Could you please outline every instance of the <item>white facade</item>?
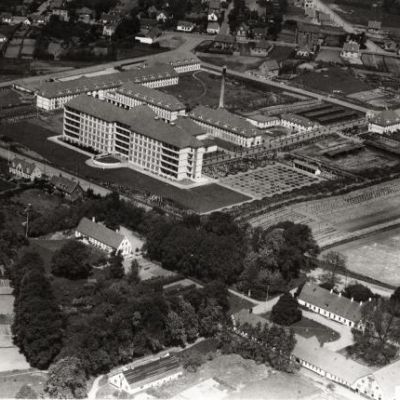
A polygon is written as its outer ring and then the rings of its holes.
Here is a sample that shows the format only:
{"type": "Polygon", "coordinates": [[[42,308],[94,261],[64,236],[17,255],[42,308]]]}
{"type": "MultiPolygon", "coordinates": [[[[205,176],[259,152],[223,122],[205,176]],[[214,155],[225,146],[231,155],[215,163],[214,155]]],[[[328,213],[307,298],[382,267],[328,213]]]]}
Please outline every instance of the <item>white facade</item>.
{"type": "Polygon", "coordinates": [[[42,176],[42,171],[36,166],[32,169],[27,169],[20,163],[12,163],[9,168],[9,172],[19,178],[26,179],[33,181],[36,179],[34,178],[40,179],[42,176]]]}
{"type": "Polygon", "coordinates": [[[216,22],[212,22],[208,24],[207,29],[207,33],[210,34],[218,34],[220,31],[220,25],[216,22]]]}
{"type": "Polygon", "coordinates": [[[299,120],[289,118],[281,117],[280,125],[291,130],[299,132],[306,132],[310,131],[315,128],[318,124],[306,123],[308,122],[303,122],[299,120]]]}
{"type": "Polygon", "coordinates": [[[250,123],[258,128],[263,129],[280,125],[280,118],[278,117],[255,118],[254,118],[250,117],[246,118],[246,120],[250,122],[250,123]]]}
{"type": "Polygon", "coordinates": [[[146,36],[135,36],[135,40],[136,40],[143,44],[147,44],[151,45],[152,44],[155,42],[155,38],[154,37],[146,36]]]}
{"type": "Polygon", "coordinates": [[[200,62],[195,62],[191,63],[178,65],[173,65],[174,70],[178,73],[184,73],[189,72],[196,71],[201,69],[201,65],[200,62]]]}
{"type": "Polygon", "coordinates": [[[208,13],[208,21],[213,22],[217,22],[219,17],[217,13],[218,12],[212,11],[208,13]]]}
{"type": "Polygon", "coordinates": [[[134,131],[124,125],[117,122],[109,122],[66,107],[64,111],[64,119],[63,138],[67,141],[81,145],[91,147],[101,153],[116,154],[122,159],[144,170],[163,177],[177,181],[185,179],[199,180],[202,176],[203,155],[206,151],[204,147],[193,148],[189,147],[179,148],[168,143],[168,138],[163,142],[134,131]]]}
{"type": "Polygon", "coordinates": [[[195,27],[195,24],[188,22],[179,22],[176,29],[181,32],[187,32],[189,33],[193,31],[195,27]]]}
{"type": "Polygon", "coordinates": [[[388,133],[392,133],[400,130],[400,122],[394,122],[391,124],[386,125],[382,125],[372,122],[370,122],[368,126],[369,131],[375,133],[384,134],[388,133]]]}

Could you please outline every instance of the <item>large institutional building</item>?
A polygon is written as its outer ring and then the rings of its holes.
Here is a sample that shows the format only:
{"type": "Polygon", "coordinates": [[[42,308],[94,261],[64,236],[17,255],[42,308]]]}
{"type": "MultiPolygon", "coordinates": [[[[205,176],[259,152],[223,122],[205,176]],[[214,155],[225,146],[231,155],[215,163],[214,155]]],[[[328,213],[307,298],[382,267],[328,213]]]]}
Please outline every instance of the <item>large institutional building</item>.
{"type": "Polygon", "coordinates": [[[111,153],[116,154],[122,159],[144,170],[172,180],[179,180],[188,179],[196,181],[201,178],[203,155],[206,150],[205,145],[195,137],[204,133],[196,128],[195,124],[168,124],[161,120],[148,106],[142,105],[129,110],[117,107],[110,103],[85,95],[73,99],[65,105],[63,137],[66,141],[83,146],[91,147],[100,153],[111,153]]]}
{"type": "Polygon", "coordinates": [[[38,108],[48,111],[60,109],[69,101],[78,96],[83,94],[87,94],[102,99],[104,99],[107,92],[114,90],[128,83],[133,83],[146,86],[152,88],[156,88],[178,84],[179,78],[178,74],[171,65],[161,64],[156,66],[137,69],[133,69],[117,73],[92,77],[82,77],[74,80],[51,82],[44,82],[36,91],[36,104],[38,108]]]}

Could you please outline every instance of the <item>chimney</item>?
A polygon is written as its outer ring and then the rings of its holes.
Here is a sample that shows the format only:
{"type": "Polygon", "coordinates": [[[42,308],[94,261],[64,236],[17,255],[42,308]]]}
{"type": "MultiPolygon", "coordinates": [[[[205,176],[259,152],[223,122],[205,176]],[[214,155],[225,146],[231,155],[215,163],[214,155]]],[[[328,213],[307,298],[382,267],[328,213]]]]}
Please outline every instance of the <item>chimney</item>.
{"type": "Polygon", "coordinates": [[[92,218],[92,222],[94,222],[95,224],[96,220],[95,216],[94,215],[92,218]]]}
{"type": "Polygon", "coordinates": [[[370,303],[372,300],[372,298],[370,296],[368,300],[370,303]]]}
{"type": "Polygon", "coordinates": [[[361,300],[360,302],[360,306],[362,306],[363,302],[361,300]]]}
{"type": "Polygon", "coordinates": [[[217,108],[224,108],[224,104],[225,88],[225,81],[226,71],[226,67],[225,65],[222,69],[221,86],[219,103],[219,107],[217,108]]]}
{"type": "Polygon", "coordinates": [[[355,301],[354,300],[353,296],[352,298],[351,296],[351,302],[355,301]]]}
{"type": "Polygon", "coordinates": [[[340,293],[339,291],[338,297],[341,297],[342,295],[341,291],[340,293]]]}

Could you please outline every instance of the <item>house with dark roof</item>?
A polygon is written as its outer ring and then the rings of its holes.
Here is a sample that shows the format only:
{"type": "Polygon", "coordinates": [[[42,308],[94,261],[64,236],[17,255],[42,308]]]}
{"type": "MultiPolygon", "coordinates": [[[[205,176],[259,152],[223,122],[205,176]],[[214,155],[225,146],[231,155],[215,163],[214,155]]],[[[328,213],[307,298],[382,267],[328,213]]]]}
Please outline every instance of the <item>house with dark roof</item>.
{"type": "Polygon", "coordinates": [[[380,32],[382,28],[382,22],[377,20],[369,20],[368,23],[367,31],[370,33],[374,33],[375,34],[380,32]]]}
{"type": "Polygon", "coordinates": [[[158,358],[152,359],[142,364],[136,365],[131,368],[122,370],[114,374],[110,374],[109,383],[113,386],[130,394],[135,394],[153,387],[161,386],[163,384],[178,379],[183,373],[183,368],[177,357],[173,354],[167,354],[166,355],[158,358]]]}
{"type": "Polygon", "coordinates": [[[349,41],[344,43],[341,53],[340,52],[341,57],[348,59],[358,59],[361,57],[360,46],[356,41],[351,40],[349,41]]]}
{"type": "Polygon", "coordinates": [[[122,256],[127,256],[132,253],[132,248],[128,238],[119,233],[108,228],[104,225],[84,217],[80,221],[78,226],[75,231],[75,237],[84,241],[109,253],[114,252],[119,252],[120,250],[122,256]]]}
{"type": "Polygon", "coordinates": [[[262,63],[259,67],[258,71],[261,76],[267,79],[271,79],[278,76],[279,74],[280,67],[278,62],[274,59],[268,59],[262,63]]]}
{"type": "Polygon", "coordinates": [[[182,32],[192,32],[196,26],[195,23],[189,21],[185,21],[181,20],[182,21],[178,21],[177,25],[176,30],[182,32]]]}
{"type": "Polygon", "coordinates": [[[83,190],[78,181],[74,181],[63,176],[59,176],[53,175],[50,180],[50,184],[54,187],[55,191],[60,193],[68,200],[73,202],[78,200],[82,198],[84,193],[83,190]]]}
{"type": "Polygon", "coordinates": [[[253,48],[250,48],[250,54],[253,56],[261,56],[265,57],[270,53],[273,48],[273,47],[270,43],[265,40],[261,40],[255,44],[253,48]]]}
{"type": "Polygon", "coordinates": [[[325,317],[350,327],[361,327],[362,319],[361,310],[362,302],[357,302],[352,299],[349,299],[341,295],[341,293],[337,294],[332,291],[327,290],[313,283],[308,282],[304,286],[299,295],[297,300],[300,305],[308,309],[325,317]]]}
{"type": "Polygon", "coordinates": [[[378,133],[383,134],[388,133],[392,133],[400,130],[400,114],[398,111],[390,110],[385,110],[377,115],[370,119],[368,128],[370,132],[378,133]]]}
{"type": "Polygon", "coordinates": [[[28,179],[34,181],[36,178],[39,179],[42,177],[42,172],[40,168],[33,162],[29,162],[19,157],[15,157],[11,162],[9,166],[9,172],[13,175],[19,178],[28,179]]]}

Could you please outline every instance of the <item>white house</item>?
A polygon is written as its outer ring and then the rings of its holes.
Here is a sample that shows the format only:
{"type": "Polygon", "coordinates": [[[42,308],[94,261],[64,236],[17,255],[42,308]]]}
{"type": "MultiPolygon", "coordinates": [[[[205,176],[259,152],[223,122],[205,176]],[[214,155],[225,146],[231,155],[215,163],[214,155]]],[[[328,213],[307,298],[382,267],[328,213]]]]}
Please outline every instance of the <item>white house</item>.
{"type": "Polygon", "coordinates": [[[359,44],[355,41],[350,40],[350,41],[344,43],[341,53],[340,52],[341,57],[348,59],[359,59],[361,56],[360,48],[359,44]]]}
{"type": "Polygon", "coordinates": [[[31,25],[31,21],[26,17],[22,16],[13,16],[9,24],[12,25],[18,25],[20,24],[28,26],[31,25]]]}
{"type": "Polygon", "coordinates": [[[127,256],[133,252],[128,238],[108,228],[104,225],[84,217],[81,220],[75,232],[75,236],[80,239],[87,241],[88,243],[109,253],[116,251],[116,253],[120,251],[123,256],[127,256]]]}
{"type": "Polygon", "coordinates": [[[158,13],[156,17],[156,20],[159,22],[165,23],[166,22],[168,18],[168,14],[166,12],[162,11],[158,13]]]}
{"type": "Polygon", "coordinates": [[[218,22],[209,22],[207,26],[207,33],[210,34],[218,34],[220,31],[220,26],[218,22]]]}
{"type": "Polygon", "coordinates": [[[154,43],[156,39],[160,36],[162,32],[156,27],[153,27],[149,32],[145,34],[143,33],[136,36],[135,35],[135,40],[139,41],[141,43],[146,44],[150,44],[150,45],[154,43]]]}
{"type": "Polygon", "coordinates": [[[40,168],[33,162],[29,162],[21,158],[15,157],[11,162],[9,166],[9,172],[19,178],[28,179],[32,181],[36,178],[39,179],[42,177],[42,172],[40,168]]]}
{"type": "Polygon", "coordinates": [[[187,21],[179,21],[177,25],[177,31],[186,32],[192,32],[194,29],[196,25],[194,23],[187,21]]]}
{"type": "Polygon", "coordinates": [[[0,43],[5,43],[7,40],[7,38],[4,34],[0,34],[0,43]]]}
{"type": "Polygon", "coordinates": [[[136,365],[131,368],[125,370],[121,370],[114,374],[111,373],[108,380],[111,385],[132,395],[148,389],[152,387],[156,387],[168,382],[178,379],[183,373],[183,369],[177,357],[173,354],[167,354],[167,355],[151,360],[143,364],[136,365]]]}
{"type": "Polygon", "coordinates": [[[391,110],[386,110],[370,119],[368,127],[370,132],[379,133],[381,134],[390,133],[400,130],[400,114],[395,111],[391,110]]]}
{"type": "Polygon", "coordinates": [[[271,127],[280,125],[280,118],[277,116],[269,116],[261,114],[255,114],[253,115],[247,116],[246,120],[250,122],[250,123],[258,128],[263,129],[271,127]]]}
{"type": "Polygon", "coordinates": [[[353,328],[354,327],[361,327],[361,310],[362,302],[359,303],[353,300],[342,296],[341,293],[337,294],[323,288],[313,283],[306,283],[297,299],[299,304],[314,312],[322,315],[330,319],[353,328]]]}
{"type": "Polygon", "coordinates": [[[116,30],[118,26],[118,24],[111,24],[107,25],[104,25],[103,28],[103,33],[102,31],[103,36],[110,37],[112,37],[115,33],[116,30]]]}

